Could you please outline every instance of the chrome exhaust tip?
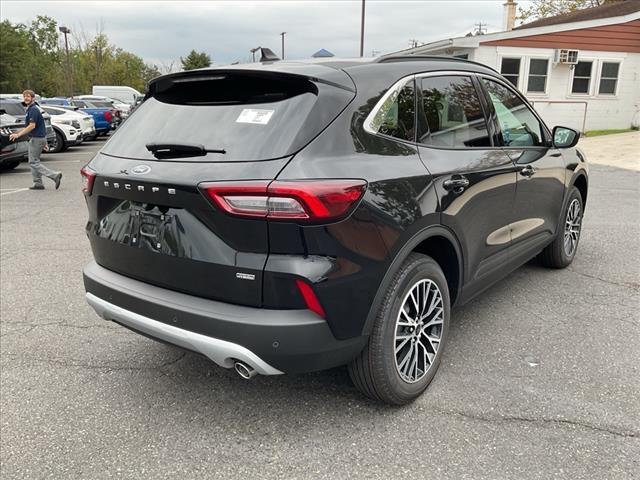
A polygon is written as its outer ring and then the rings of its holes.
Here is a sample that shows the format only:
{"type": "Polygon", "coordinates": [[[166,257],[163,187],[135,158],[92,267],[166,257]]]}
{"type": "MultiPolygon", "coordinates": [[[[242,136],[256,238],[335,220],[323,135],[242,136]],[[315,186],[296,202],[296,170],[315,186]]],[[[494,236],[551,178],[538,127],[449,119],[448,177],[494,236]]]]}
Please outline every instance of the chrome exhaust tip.
{"type": "Polygon", "coordinates": [[[249,380],[258,374],[258,373],[255,369],[241,361],[236,361],[234,364],[234,368],[237,373],[245,380],[249,380]]]}

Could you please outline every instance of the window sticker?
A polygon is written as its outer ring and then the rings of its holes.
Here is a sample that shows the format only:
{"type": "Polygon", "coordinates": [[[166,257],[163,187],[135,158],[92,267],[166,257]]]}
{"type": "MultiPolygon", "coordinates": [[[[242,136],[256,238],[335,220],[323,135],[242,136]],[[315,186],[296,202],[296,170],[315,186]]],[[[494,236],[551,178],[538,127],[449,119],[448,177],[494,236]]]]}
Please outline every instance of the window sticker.
{"type": "Polygon", "coordinates": [[[251,109],[243,109],[236,121],[236,123],[245,123],[267,125],[275,110],[251,109]]]}

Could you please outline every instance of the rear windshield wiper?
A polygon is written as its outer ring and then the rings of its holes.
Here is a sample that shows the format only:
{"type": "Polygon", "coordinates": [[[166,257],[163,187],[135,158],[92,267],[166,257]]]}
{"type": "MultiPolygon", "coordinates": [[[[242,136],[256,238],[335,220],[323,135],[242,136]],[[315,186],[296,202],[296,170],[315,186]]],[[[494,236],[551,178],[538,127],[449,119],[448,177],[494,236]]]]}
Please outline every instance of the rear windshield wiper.
{"type": "Polygon", "coordinates": [[[149,143],[144,146],[157,158],[178,158],[199,156],[203,156],[209,153],[227,154],[225,149],[206,149],[202,144],[196,144],[158,143],[149,143]]]}

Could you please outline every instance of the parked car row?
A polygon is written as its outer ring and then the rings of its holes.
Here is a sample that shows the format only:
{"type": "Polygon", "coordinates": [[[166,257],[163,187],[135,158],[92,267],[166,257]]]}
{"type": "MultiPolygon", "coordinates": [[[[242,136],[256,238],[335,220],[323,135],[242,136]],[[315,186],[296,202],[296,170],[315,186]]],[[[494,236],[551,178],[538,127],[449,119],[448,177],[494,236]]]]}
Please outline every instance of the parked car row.
{"type": "Polygon", "coordinates": [[[55,97],[42,99],[40,103],[43,105],[63,107],[68,110],[79,111],[85,114],[92,116],[95,124],[96,136],[106,135],[111,131],[117,128],[124,118],[121,111],[114,107],[113,103],[108,100],[101,101],[76,98],[55,97]]]}
{"type": "MultiPolygon", "coordinates": [[[[77,107],[65,108],[38,104],[45,122],[47,134],[48,153],[58,153],[74,145],[78,145],[87,140],[94,140],[97,136],[97,132],[94,119],[90,114],[80,111],[77,107]]],[[[16,142],[9,141],[9,135],[20,130],[24,127],[26,110],[21,101],[9,98],[0,98],[0,169],[5,170],[17,167],[21,161],[26,161],[28,156],[27,137],[23,137],[16,142]]]]}

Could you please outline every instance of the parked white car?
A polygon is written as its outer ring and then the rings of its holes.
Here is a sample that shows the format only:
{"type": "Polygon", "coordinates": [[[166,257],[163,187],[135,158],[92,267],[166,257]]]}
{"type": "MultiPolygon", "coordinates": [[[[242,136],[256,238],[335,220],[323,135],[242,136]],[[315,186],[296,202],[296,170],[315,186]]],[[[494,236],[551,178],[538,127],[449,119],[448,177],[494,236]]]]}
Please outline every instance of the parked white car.
{"type": "Polygon", "coordinates": [[[72,110],[68,108],[58,107],[51,105],[40,105],[41,108],[51,116],[51,123],[60,123],[74,126],[73,120],[79,121],[79,126],[74,128],[81,130],[83,140],[93,140],[96,136],[96,127],[92,116],[78,110],[72,110]]]}
{"type": "Polygon", "coordinates": [[[61,108],[52,107],[44,105],[40,107],[51,116],[51,125],[56,135],[55,141],[49,147],[49,153],[58,153],[74,145],[79,145],[84,139],[84,128],[90,136],[92,131],[95,136],[95,129],[93,125],[93,118],[86,115],[61,108]]]}

